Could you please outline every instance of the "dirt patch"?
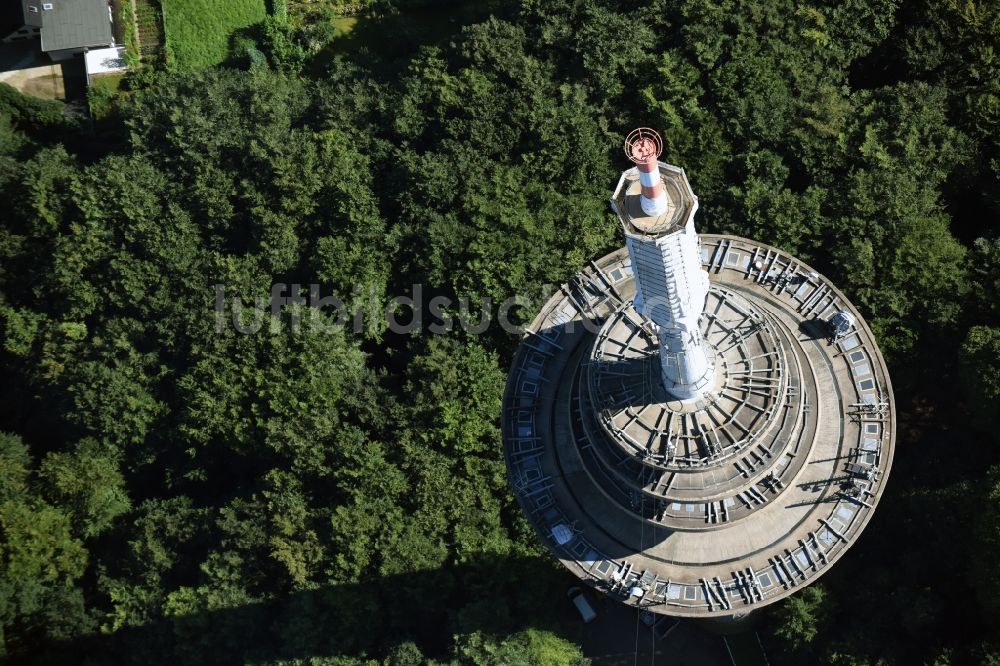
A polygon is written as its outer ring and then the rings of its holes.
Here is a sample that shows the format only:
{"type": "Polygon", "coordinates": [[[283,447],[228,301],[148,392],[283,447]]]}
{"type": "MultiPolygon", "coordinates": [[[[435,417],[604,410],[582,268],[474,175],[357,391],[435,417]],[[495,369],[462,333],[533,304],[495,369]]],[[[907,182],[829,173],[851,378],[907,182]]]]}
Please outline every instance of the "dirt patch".
{"type": "Polygon", "coordinates": [[[22,93],[45,99],[66,99],[66,89],[62,69],[59,65],[54,64],[0,73],[0,81],[10,85],[22,93]]]}

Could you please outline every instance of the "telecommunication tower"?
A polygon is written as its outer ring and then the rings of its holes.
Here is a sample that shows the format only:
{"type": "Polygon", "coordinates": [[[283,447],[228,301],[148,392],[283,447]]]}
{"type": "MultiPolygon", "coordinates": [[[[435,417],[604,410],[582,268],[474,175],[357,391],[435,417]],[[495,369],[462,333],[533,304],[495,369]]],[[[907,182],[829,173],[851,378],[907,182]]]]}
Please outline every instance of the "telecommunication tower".
{"type": "Polygon", "coordinates": [[[625,142],[626,154],[637,165],[638,185],[633,181],[620,206],[614,198],[612,204],[624,228],[626,244],[636,279],[635,311],[656,325],[663,383],[669,392],[679,399],[696,398],[704,392],[712,377],[712,367],[707,346],[702,339],[699,323],[709,289],[709,278],[700,263],[698,237],[693,225],[698,202],[682,169],[658,162],[662,147],[659,135],[648,128],[640,128],[629,134],[625,142]]]}
{"type": "Polygon", "coordinates": [[[574,575],[626,603],[669,615],[734,619],[794,592],[826,571],[862,533],[883,491],[895,447],[895,415],[891,383],[873,335],[856,309],[826,278],[788,253],[762,243],[730,236],[698,235],[693,227],[698,201],[683,170],[659,160],[663,143],[654,131],[644,127],[627,135],[625,153],[635,166],[623,172],[610,200],[625,233],[625,247],[597,260],[572,278],[543,307],[525,333],[509,373],[502,418],[505,457],[511,486],[540,537],[574,575]]]}

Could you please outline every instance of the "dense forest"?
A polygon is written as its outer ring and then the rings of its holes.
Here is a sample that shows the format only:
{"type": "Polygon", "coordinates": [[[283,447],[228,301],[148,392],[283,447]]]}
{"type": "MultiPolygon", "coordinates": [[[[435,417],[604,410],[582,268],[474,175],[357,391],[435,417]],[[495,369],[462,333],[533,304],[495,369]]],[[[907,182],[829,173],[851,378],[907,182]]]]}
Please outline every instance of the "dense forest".
{"type": "Polygon", "coordinates": [[[759,634],[775,664],[1000,664],[1000,441],[994,416],[1000,393],[1000,6],[990,0],[625,0],[503,0],[467,5],[402,1],[375,4],[350,35],[340,35],[315,3],[280,3],[264,22],[233,35],[228,62],[197,72],[157,64],[136,69],[103,113],[84,119],[0,85],[0,610],[0,649],[10,663],[505,664],[583,663],[556,616],[569,579],[537,543],[507,487],[497,425],[506,370],[519,338],[493,325],[482,335],[395,334],[370,315],[362,327],[294,326],[299,317],[333,318],[286,307],[256,333],[244,336],[215,316],[216,284],[246,304],[270,298],[272,284],[317,285],[366,313],[420,283],[425,293],[497,303],[516,293],[534,303],[590,260],[623,244],[605,200],[624,165],[621,140],[637,124],[662,130],[667,161],[684,166],[700,199],[699,230],[737,234],[780,246],[833,277],[868,318],[891,367],[901,424],[890,487],[864,536],[820,583],[763,612],[759,634]]]}

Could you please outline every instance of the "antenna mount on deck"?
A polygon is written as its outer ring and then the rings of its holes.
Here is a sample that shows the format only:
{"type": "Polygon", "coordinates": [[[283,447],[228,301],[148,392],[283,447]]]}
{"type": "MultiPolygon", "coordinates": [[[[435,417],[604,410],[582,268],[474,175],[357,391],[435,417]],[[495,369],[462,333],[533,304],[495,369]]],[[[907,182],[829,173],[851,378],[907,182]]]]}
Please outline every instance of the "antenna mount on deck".
{"type": "Polygon", "coordinates": [[[626,155],[631,161],[637,164],[647,163],[652,159],[658,158],[662,152],[663,144],[660,135],[654,130],[647,127],[640,127],[629,133],[625,140],[624,146],[626,155]]]}

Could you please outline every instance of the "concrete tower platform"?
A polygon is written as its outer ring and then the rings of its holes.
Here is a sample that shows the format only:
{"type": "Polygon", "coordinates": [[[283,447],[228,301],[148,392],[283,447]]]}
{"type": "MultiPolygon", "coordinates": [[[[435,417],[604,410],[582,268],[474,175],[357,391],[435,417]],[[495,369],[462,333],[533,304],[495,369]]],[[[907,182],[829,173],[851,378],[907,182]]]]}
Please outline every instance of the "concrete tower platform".
{"type": "MultiPolygon", "coordinates": [[[[626,602],[658,613],[694,617],[735,618],[790,594],[823,574],[861,534],[880,498],[891,464],[896,433],[891,383],[872,334],[858,312],[828,280],[788,254],[767,245],[729,236],[701,235],[700,265],[709,275],[709,290],[698,326],[713,368],[709,385],[693,400],[678,400],[662,387],[656,327],[632,307],[636,289],[630,256],[624,248],[590,264],[550,299],[529,327],[513,361],[504,398],[503,439],[510,482],[526,514],[541,538],[569,570],[586,582],[626,602]]],[[[672,226],[684,211],[682,204],[667,212],[672,226]]]]}

